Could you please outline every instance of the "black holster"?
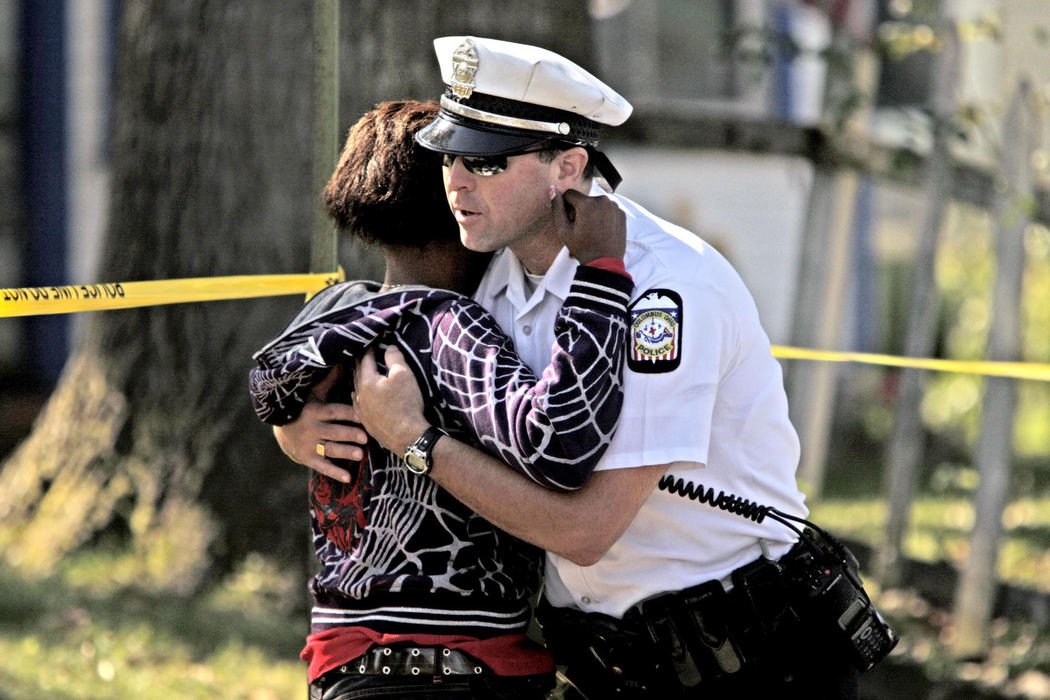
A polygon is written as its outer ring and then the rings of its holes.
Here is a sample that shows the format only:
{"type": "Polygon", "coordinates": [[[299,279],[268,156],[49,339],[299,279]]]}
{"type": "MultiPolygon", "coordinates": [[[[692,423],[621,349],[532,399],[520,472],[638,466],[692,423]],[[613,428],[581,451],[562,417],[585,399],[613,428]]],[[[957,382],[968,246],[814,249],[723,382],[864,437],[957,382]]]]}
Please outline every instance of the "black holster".
{"type": "Polygon", "coordinates": [[[553,607],[543,599],[536,608],[536,618],[542,629],[546,645],[553,655],[558,665],[566,668],[568,676],[587,698],[619,697],[623,698],[644,697],[657,691],[664,683],[663,679],[666,662],[657,656],[642,629],[612,617],[598,613],[585,613],[574,609],[553,607]]]}

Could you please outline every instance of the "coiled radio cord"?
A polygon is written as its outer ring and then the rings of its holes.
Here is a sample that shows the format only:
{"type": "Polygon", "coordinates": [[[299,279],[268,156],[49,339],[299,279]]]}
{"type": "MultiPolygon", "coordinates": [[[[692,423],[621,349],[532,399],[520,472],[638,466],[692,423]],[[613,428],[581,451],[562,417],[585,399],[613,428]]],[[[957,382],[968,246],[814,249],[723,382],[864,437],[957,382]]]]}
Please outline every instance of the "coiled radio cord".
{"type": "Polygon", "coordinates": [[[808,545],[812,546],[811,538],[806,536],[802,530],[792,523],[799,523],[810,528],[826,538],[831,538],[823,529],[808,520],[785,513],[771,506],[760,504],[720,490],[716,496],[713,488],[704,488],[703,484],[695,484],[682,478],[677,478],[670,474],[665,474],[658,483],[658,489],[749,519],[759,524],[767,517],[793,530],[808,545]]]}

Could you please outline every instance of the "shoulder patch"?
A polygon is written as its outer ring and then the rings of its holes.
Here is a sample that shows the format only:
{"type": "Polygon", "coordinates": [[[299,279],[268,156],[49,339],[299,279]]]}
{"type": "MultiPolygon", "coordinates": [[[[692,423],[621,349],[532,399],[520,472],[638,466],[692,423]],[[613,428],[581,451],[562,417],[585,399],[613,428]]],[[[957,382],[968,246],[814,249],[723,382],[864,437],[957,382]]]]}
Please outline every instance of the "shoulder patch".
{"type": "Polygon", "coordinates": [[[681,296],[673,291],[665,289],[649,289],[629,306],[630,334],[628,358],[628,369],[641,373],[663,373],[672,371],[680,365],[682,351],[681,342],[682,337],[683,307],[681,296]]]}

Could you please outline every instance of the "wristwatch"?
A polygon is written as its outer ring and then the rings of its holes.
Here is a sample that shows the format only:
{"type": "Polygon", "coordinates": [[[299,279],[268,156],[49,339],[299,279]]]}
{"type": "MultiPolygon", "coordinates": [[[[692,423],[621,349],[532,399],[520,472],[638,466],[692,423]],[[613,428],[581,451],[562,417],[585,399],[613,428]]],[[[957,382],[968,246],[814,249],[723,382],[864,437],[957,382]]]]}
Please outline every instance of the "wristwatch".
{"type": "Polygon", "coordinates": [[[429,472],[433,464],[432,450],[440,437],[448,435],[444,431],[432,425],[411,445],[406,449],[403,460],[410,471],[417,474],[424,475],[429,472]]]}

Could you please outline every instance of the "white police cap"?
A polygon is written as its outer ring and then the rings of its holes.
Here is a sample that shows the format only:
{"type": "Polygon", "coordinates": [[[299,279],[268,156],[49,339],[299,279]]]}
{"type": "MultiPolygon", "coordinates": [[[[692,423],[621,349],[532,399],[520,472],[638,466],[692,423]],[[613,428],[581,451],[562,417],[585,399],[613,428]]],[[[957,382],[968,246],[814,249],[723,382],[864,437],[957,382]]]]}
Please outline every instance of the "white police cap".
{"type": "Polygon", "coordinates": [[[548,140],[587,147],[596,168],[615,189],[621,178],[606,156],[597,150],[601,125],[615,126],[625,122],[633,108],[623,97],[575,63],[546,49],[517,43],[467,36],[452,36],[435,39],[434,44],[446,90],[438,117],[416,135],[417,142],[431,150],[461,156],[476,156],[512,154],[548,140]]]}

